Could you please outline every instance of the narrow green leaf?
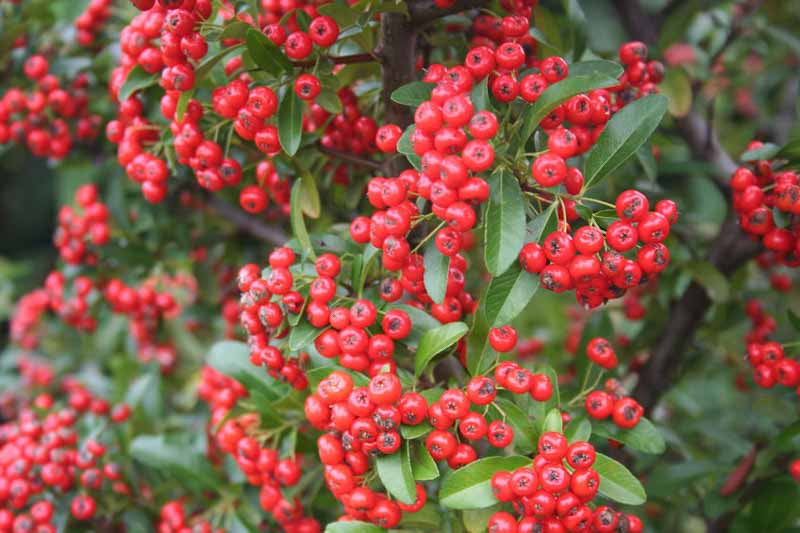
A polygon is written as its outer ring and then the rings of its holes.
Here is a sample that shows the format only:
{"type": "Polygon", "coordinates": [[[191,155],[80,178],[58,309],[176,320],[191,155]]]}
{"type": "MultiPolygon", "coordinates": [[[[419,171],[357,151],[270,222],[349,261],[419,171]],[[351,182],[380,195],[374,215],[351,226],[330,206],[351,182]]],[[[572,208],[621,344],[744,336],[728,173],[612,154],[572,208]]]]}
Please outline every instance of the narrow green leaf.
{"type": "Polygon", "coordinates": [[[628,505],[640,505],[646,502],[646,493],[638,479],[622,464],[601,453],[597,453],[593,467],[598,473],[600,477],[599,493],[608,498],[617,502],[628,505]]]}
{"type": "Polygon", "coordinates": [[[411,513],[403,513],[403,517],[396,528],[403,531],[442,531],[441,527],[442,515],[438,505],[429,501],[418,511],[411,513]]]}
{"type": "Polygon", "coordinates": [[[323,87],[314,101],[331,114],[340,114],[343,108],[341,101],[336,91],[326,87],[323,87]]]}
{"type": "Polygon", "coordinates": [[[247,31],[254,28],[252,25],[241,21],[235,21],[225,26],[225,28],[219,36],[219,40],[236,39],[241,39],[245,38],[247,31]]]}
{"type": "Polygon", "coordinates": [[[489,327],[495,327],[509,323],[523,311],[539,288],[539,278],[525,271],[515,262],[502,275],[492,278],[481,302],[489,327]]]}
{"type": "Polygon", "coordinates": [[[795,312],[788,308],[787,314],[789,321],[791,325],[795,331],[800,331],[800,317],[795,312]]]}
{"type": "Polygon", "coordinates": [[[423,422],[416,425],[401,425],[400,429],[400,433],[403,438],[407,440],[411,440],[416,439],[429,433],[433,429],[431,425],[427,422],[423,422]]]}
{"type": "Polygon", "coordinates": [[[429,314],[415,307],[404,304],[392,304],[387,306],[387,310],[392,309],[399,309],[405,312],[411,320],[413,325],[410,333],[406,338],[402,340],[402,343],[411,348],[417,348],[421,341],[423,334],[428,331],[440,327],[441,323],[429,314]]]}
{"type": "Polygon", "coordinates": [[[474,86],[471,92],[471,97],[475,112],[485,110],[492,110],[491,99],[489,98],[488,87],[488,76],[474,86]]]}
{"type": "Polygon", "coordinates": [[[538,444],[531,439],[536,435],[536,431],[527,415],[514,403],[506,399],[498,397],[494,401],[494,405],[500,409],[505,416],[505,421],[512,426],[514,433],[513,445],[516,451],[521,454],[528,454],[533,452],[538,444]]]}
{"type": "MultiPolygon", "coordinates": [[[[609,87],[618,84],[618,79],[602,72],[575,75],[571,72],[568,77],[549,86],[539,97],[533,106],[528,106],[522,116],[523,125],[520,135],[522,142],[520,146],[524,145],[537,128],[539,124],[551,111],[570,98],[578,94],[597,89],[609,87]]],[[[570,67],[571,71],[579,64],[570,67]]]]}
{"type": "Polygon", "coordinates": [[[420,376],[429,363],[435,356],[456,343],[462,337],[468,332],[469,328],[464,322],[452,322],[426,331],[421,337],[417,351],[415,361],[415,375],[420,376]]]}
{"type": "Polygon", "coordinates": [[[424,285],[427,293],[435,303],[440,303],[445,299],[449,272],[450,258],[442,254],[431,240],[426,246],[423,257],[424,263],[424,285]]]}
{"type": "Polygon", "coordinates": [[[607,60],[597,59],[577,62],[569,65],[569,76],[606,76],[610,78],[618,79],[624,72],[624,68],[617,62],[607,60]]]}
{"type": "Polygon", "coordinates": [[[666,443],[661,433],[653,424],[649,419],[643,417],[635,427],[631,429],[622,429],[612,422],[606,421],[596,421],[593,425],[593,433],[601,437],[608,438],[624,443],[627,446],[638,451],[649,454],[662,454],[666,449],[666,443]]]}
{"type": "Polygon", "coordinates": [[[525,218],[524,203],[519,184],[513,174],[502,168],[493,173],[489,181],[491,192],[485,218],[485,245],[484,256],[488,271],[494,276],[498,276],[506,271],[517,258],[519,252],[525,241],[525,218]]]}
{"type": "Polygon", "coordinates": [[[240,382],[251,394],[256,393],[267,399],[275,400],[280,397],[275,388],[277,383],[262,370],[252,364],[249,359],[250,353],[248,345],[242,342],[234,341],[221,341],[212,346],[206,363],[216,370],[240,382]]]}
{"type": "Polygon", "coordinates": [[[379,456],[376,460],[376,464],[378,475],[382,483],[388,492],[393,496],[404,503],[411,504],[416,501],[416,488],[410,460],[409,444],[407,440],[398,451],[392,454],[379,456]]]}
{"type": "MultiPolygon", "coordinates": [[[[251,28],[246,31],[245,38],[247,49],[254,62],[261,68],[274,76],[277,76],[284,72],[288,74],[292,74],[294,68],[291,62],[275,44],[261,32],[255,29],[251,28]]],[[[292,94],[293,91],[286,91],[292,94]]]]}
{"type": "Polygon", "coordinates": [[[293,90],[287,90],[284,95],[279,107],[278,114],[278,130],[280,143],[284,151],[290,156],[294,156],[299,148],[302,135],[302,119],[303,115],[302,102],[293,90]]]}
{"type": "Polygon", "coordinates": [[[652,146],[648,143],[644,143],[636,152],[636,156],[650,182],[655,183],[658,176],[658,169],[656,161],[652,150],[652,146]]]}
{"type": "Polygon", "coordinates": [[[421,158],[414,151],[410,141],[411,136],[415,130],[415,125],[412,124],[406,128],[397,144],[397,152],[405,155],[410,164],[417,170],[421,170],[421,158]]]}
{"type": "Polygon", "coordinates": [[[300,198],[300,204],[303,212],[308,216],[312,218],[318,218],[321,213],[321,203],[319,194],[315,179],[311,173],[304,169],[303,170],[302,188],[300,198]]]}
{"type": "Polygon", "coordinates": [[[800,506],[796,505],[800,498],[800,484],[788,479],[772,479],[765,486],[760,485],[752,505],[751,517],[752,531],[768,531],[772,532],[787,531],[800,514],[800,506]]]}
{"type": "Polygon", "coordinates": [[[664,79],[660,85],[660,90],[668,99],[668,109],[671,116],[678,117],[683,117],[687,115],[691,108],[693,99],[693,93],[690,80],[685,71],[679,68],[669,68],[665,74],[664,79]]]}
{"type": "Polygon", "coordinates": [[[557,408],[552,408],[545,417],[542,422],[542,433],[553,432],[563,433],[563,422],[560,410],[557,408]]]}
{"type": "Polygon", "coordinates": [[[199,64],[195,70],[195,78],[198,82],[206,78],[211,71],[220,61],[231,53],[244,47],[244,44],[237,44],[237,45],[226,47],[211,56],[207,57],[199,64]]]}
{"type": "Polygon", "coordinates": [[[667,99],[663,95],[655,94],[646,96],[627,105],[618,112],[609,120],[594,146],[589,153],[586,160],[584,171],[586,188],[615,170],[631,157],[641,145],[645,143],[660,122],[667,108],[667,99]]]}
{"type": "Polygon", "coordinates": [[[315,259],[315,255],[305,223],[302,210],[301,201],[301,196],[303,192],[302,177],[298,177],[292,187],[290,199],[290,224],[294,235],[301,247],[304,254],[315,259]]]}
{"type": "Polygon", "coordinates": [[[762,160],[768,160],[773,158],[778,155],[780,151],[780,147],[772,143],[765,143],[761,146],[747,151],[741,155],[740,159],[745,162],[750,162],[762,160]]]}
{"type": "Polygon", "coordinates": [[[436,463],[422,441],[410,444],[411,448],[411,464],[414,479],[418,481],[430,481],[439,477],[439,471],[436,463]]]}
{"type": "Polygon", "coordinates": [[[124,83],[120,88],[118,95],[118,99],[121,103],[126,100],[137,91],[141,90],[154,85],[158,82],[159,78],[156,74],[148,74],[141,66],[136,65],[128,74],[124,83]]]}
{"type": "Polygon", "coordinates": [[[217,488],[222,482],[205,456],[197,451],[187,450],[185,446],[181,446],[167,442],[164,435],[139,435],[130,444],[130,454],[137,461],[157,471],[171,474],[191,487],[212,490],[217,488]]]}
{"type": "Polygon", "coordinates": [[[592,434],[593,426],[591,422],[586,417],[578,417],[578,418],[571,420],[564,429],[564,434],[570,444],[571,444],[577,441],[588,441],[592,434]]]}
{"type": "Polygon", "coordinates": [[[192,89],[188,91],[183,91],[180,96],[176,105],[175,116],[178,122],[183,121],[184,115],[189,102],[193,97],[196,89],[192,89]]]}
{"type": "Polygon", "coordinates": [[[289,350],[294,352],[308,349],[315,339],[320,333],[322,332],[303,319],[299,324],[291,329],[288,340],[289,350]]]}
{"type": "Polygon", "coordinates": [[[391,100],[402,105],[411,106],[416,107],[425,101],[430,99],[431,94],[435,84],[426,82],[414,81],[395,89],[390,96],[391,100]]]}
{"type": "Polygon", "coordinates": [[[337,521],[326,524],[325,533],[385,533],[386,530],[367,522],[359,521],[337,521]]]}
{"type": "Polygon", "coordinates": [[[449,472],[444,478],[439,493],[439,502],[446,507],[453,509],[479,509],[489,507],[498,502],[492,491],[490,481],[493,474],[501,470],[510,471],[520,467],[531,465],[531,459],[523,456],[491,456],[476,461],[457,470],[449,472]]]}

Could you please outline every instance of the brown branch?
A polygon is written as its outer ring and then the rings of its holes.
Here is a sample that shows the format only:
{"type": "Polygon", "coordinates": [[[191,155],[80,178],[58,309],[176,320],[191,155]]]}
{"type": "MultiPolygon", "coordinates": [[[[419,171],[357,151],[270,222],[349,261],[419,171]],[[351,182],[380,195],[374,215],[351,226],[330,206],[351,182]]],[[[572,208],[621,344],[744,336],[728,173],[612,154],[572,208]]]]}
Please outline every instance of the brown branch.
{"type": "Polygon", "coordinates": [[[412,21],[416,24],[424,24],[442,17],[469,9],[481,7],[488,3],[483,0],[458,0],[450,7],[443,9],[436,6],[434,0],[418,0],[409,3],[409,14],[412,21]]]}
{"type": "MultiPolygon", "coordinates": [[[[711,301],[705,288],[693,281],[678,301],[672,304],[667,325],[654,345],[647,363],[642,367],[634,394],[638,401],[648,410],[652,409],[677,376],[681,368],[689,344],[711,305],[711,301]]],[[[691,111],[687,116],[677,121],[678,129],[696,158],[710,162],[716,169],[716,182],[722,186],[737,167],[736,163],[721,145],[711,124],[695,111],[691,111]]],[[[756,255],[760,249],[759,245],[747,237],[740,229],[735,215],[730,213],[710,247],[707,258],[723,275],[729,276],[756,255]]],[[[658,34],[658,25],[636,0],[622,0],[615,4],[628,31],[633,38],[652,44],[656,41],[658,34]]]]}
{"type": "Polygon", "coordinates": [[[318,149],[322,152],[332,156],[333,157],[375,170],[382,170],[382,163],[369,159],[335,149],[319,145],[318,149]]]}
{"type": "Polygon", "coordinates": [[[243,231],[265,242],[275,245],[283,245],[288,239],[287,235],[277,227],[269,224],[257,217],[248,214],[235,205],[229,203],[215,194],[209,194],[205,199],[206,205],[223,218],[235,226],[238,230],[243,231]]]}

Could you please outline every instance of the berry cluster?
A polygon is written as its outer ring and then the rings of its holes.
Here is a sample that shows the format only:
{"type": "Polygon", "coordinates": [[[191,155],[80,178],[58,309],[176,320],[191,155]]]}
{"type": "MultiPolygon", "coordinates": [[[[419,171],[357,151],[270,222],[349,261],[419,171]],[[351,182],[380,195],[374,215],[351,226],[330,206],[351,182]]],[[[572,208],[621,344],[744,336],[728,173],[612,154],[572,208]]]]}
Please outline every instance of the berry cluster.
{"type": "Polygon", "coordinates": [[[27,349],[33,349],[38,345],[40,337],[39,326],[45,313],[52,311],[66,324],[80,331],[94,331],[96,327],[96,320],[90,313],[90,303],[96,295],[94,282],[86,276],[76,276],[69,288],[65,289],[67,280],[61,271],[53,271],[47,277],[43,288],[38,288],[23,296],[17,303],[10,325],[11,338],[14,342],[27,349]]]}
{"type": "Polygon", "coordinates": [[[224,528],[213,529],[210,521],[202,517],[202,513],[198,510],[195,517],[186,511],[186,502],[179,500],[173,500],[167,502],[161,507],[159,515],[159,521],[156,526],[158,533],[180,533],[187,531],[206,533],[225,533],[224,528]]]}
{"type": "MultiPolygon", "coordinates": [[[[793,269],[800,265],[800,240],[796,236],[798,228],[795,215],[800,214],[800,181],[796,172],[773,170],[772,162],[768,160],[754,161],[752,165],[739,167],[732,176],[730,183],[733,194],[733,206],[739,216],[740,227],[755,239],[759,240],[769,252],[759,260],[759,264],[767,268],[782,264],[793,269]]],[[[788,290],[791,286],[791,280],[783,275],[773,279],[773,286],[780,290],[788,290]]],[[[763,143],[753,142],[748,146],[749,151],[760,148],[763,143]]]]}
{"type": "Polygon", "coordinates": [[[648,198],[638,190],[626,190],[618,196],[615,206],[619,219],[611,223],[605,231],[594,225],[581,226],[571,234],[567,226],[548,235],[541,244],[535,242],[527,243],[519,253],[520,266],[527,271],[539,275],[542,286],[557,293],[574,289],[578,302],[585,307],[595,307],[610,299],[621,297],[628,290],[646,282],[653,276],[665,269],[669,262],[669,250],[663,243],[669,234],[671,225],[677,221],[677,206],[672,200],[662,200],[657,203],[654,210],[650,211],[648,198]],[[636,249],[635,257],[627,258],[624,254],[636,249]]]}
{"type": "Polygon", "coordinates": [[[61,206],[58,217],[58,225],[53,240],[61,258],[65,262],[72,265],[84,263],[94,265],[97,261],[97,256],[95,252],[87,248],[87,244],[97,247],[101,247],[108,243],[110,236],[110,230],[108,222],[109,214],[107,207],[100,201],[96,185],[83,185],[76,190],[75,200],[82,211],[82,215],[70,206],[61,206]]]}
{"type": "Polygon", "coordinates": [[[766,312],[758,300],[750,300],[746,306],[746,312],[752,323],[753,329],[747,334],[747,352],[746,359],[753,369],[753,379],[757,386],[764,388],[771,388],[777,384],[796,389],[798,396],[800,396],[800,363],[797,359],[786,356],[784,348],[780,343],[768,340],[768,336],[775,330],[775,320],[773,316],[766,312]]]}
{"type": "MultiPolygon", "coordinates": [[[[139,358],[144,362],[155,360],[165,374],[172,371],[177,361],[177,352],[171,341],[158,342],[157,335],[161,321],[177,317],[181,311],[181,306],[170,290],[157,290],[159,280],[153,279],[147,280],[138,287],[127,285],[119,279],[115,278],[104,285],[103,294],[112,312],[124,315],[128,318],[130,332],[137,345],[139,358]]],[[[166,278],[161,280],[162,284],[176,289],[182,287],[192,296],[196,291],[196,281],[190,276],[179,276],[174,280],[166,278]]]]}
{"type": "Polygon", "coordinates": [[[629,396],[617,379],[606,379],[605,390],[596,390],[589,393],[586,397],[584,403],[587,414],[593,419],[602,420],[609,418],[619,427],[625,429],[630,429],[636,426],[644,414],[644,408],[633,398],[629,396]]]}
{"type": "Polygon", "coordinates": [[[600,477],[592,467],[596,458],[595,448],[589,442],[579,441],[569,444],[566,437],[558,432],[546,432],[539,437],[537,454],[529,467],[521,467],[513,471],[498,471],[491,478],[492,491],[499,501],[512,503],[516,515],[505,511],[499,511],[490,516],[487,529],[491,533],[576,532],[609,533],[620,531],[639,533],[643,530],[643,524],[637,516],[617,512],[607,505],[589,506],[600,488],[600,477]]]}
{"type": "Polygon", "coordinates": [[[56,532],[55,513],[57,503],[67,492],[77,491],[68,503],[74,520],[85,521],[92,519],[97,509],[96,499],[106,484],[116,494],[126,496],[130,495],[130,487],[123,479],[120,466],[109,459],[108,445],[102,444],[99,439],[108,440],[109,431],[79,443],[78,424],[87,413],[118,424],[124,422],[130,414],[130,408],[124,403],[112,408],[105,400],[93,396],[81,384],[66,378],[62,384],[68,406],[57,408],[53,397],[45,392],[19,412],[17,418],[0,426],[0,531],[21,531],[56,532]]]}
{"type": "Polygon", "coordinates": [[[85,47],[89,47],[95,44],[96,37],[102,30],[104,25],[111,15],[111,7],[112,0],[90,0],[85,9],[74,21],[74,25],[77,31],[77,40],[80,45],[85,47]]]}
{"type": "Polygon", "coordinates": [[[61,159],[67,156],[73,145],[74,140],[91,140],[97,138],[102,118],[89,112],[86,88],[88,84],[88,76],[80,74],[66,87],[62,87],[58,77],[49,73],[50,67],[48,60],[42,55],[31,55],[26,61],[23,70],[26,77],[36,85],[28,93],[22,87],[12,87],[0,97],[0,145],[13,141],[27,146],[31,153],[38,157],[61,159]],[[69,120],[75,123],[71,127],[69,120]]]}

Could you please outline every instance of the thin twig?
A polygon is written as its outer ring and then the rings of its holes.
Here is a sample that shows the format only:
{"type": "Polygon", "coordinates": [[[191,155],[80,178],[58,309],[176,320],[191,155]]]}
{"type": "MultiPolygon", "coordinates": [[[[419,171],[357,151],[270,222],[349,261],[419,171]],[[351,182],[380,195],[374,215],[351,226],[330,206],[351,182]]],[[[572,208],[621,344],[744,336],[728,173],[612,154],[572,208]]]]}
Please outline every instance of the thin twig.
{"type": "Polygon", "coordinates": [[[331,148],[319,145],[319,150],[322,152],[332,156],[358,165],[377,170],[382,169],[382,163],[346,152],[331,148]]]}
{"type": "Polygon", "coordinates": [[[211,194],[206,197],[206,205],[238,229],[247,233],[265,242],[275,245],[283,245],[288,239],[287,235],[278,227],[269,224],[257,217],[248,214],[235,205],[229,203],[216,194],[211,194]]]}

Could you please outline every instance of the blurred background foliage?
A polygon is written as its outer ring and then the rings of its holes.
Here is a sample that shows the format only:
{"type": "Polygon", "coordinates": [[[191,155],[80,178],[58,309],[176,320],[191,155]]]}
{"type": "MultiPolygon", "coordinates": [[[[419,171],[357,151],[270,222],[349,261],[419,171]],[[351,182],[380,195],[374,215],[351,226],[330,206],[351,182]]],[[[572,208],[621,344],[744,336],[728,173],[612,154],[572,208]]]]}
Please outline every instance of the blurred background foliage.
{"type": "MultiPolygon", "coordinates": [[[[610,198],[631,185],[657,198],[671,197],[681,206],[681,220],[670,240],[672,264],[662,277],[648,306],[648,321],[628,321],[617,303],[589,316],[579,347],[595,332],[613,331],[631,341],[625,351],[630,357],[647,350],[669,318],[669,301],[680,295],[693,278],[705,285],[715,303],[689,350],[680,380],[674,384],[652,416],[668,442],[667,454],[657,457],[628,452],[635,473],[642,475],[649,497],[646,514],[651,531],[706,532],[716,518],[734,510],[733,531],[800,531],[800,490],[779,466],[789,452],[800,451],[797,398],[789,390],[763,390],[752,386],[743,352],[748,322],[743,305],[750,297],[760,297],[780,324],[775,338],[790,342],[798,335],[786,316],[790,308],[800,315],[800,290],[786,294],[769,290],[769,279],[752,264],[728,278],[706,268],[701,257],[728,213],[730,201],[714,183],[715,170],[708,161],[696,160],[668,117],[652,140],[652,148],[607,179],[597,197],[610,198]],[[743,508],[737,494],[723,499],[718,491],[733,468],[755,446],[768,452],[759,454],[752,478],[765,480],[743,508]]],[[[737,3],[690,0],[646,0],[641,3],[662,24],[653,57],[664,59],[669,71],[661,89],[670,99],[670,114],[681,117],[692,108],[712,122],[724,147],[736,158],[753,138],[781,144],[800,135],[798,120],[800,72],[800,5],[797,1],[773,0],[762,2],[731,39],[737,3]]],[[[75,187],[90,180],[102,184],[116,220],[126,221],[131,190],[103,140],[96,145],[80,149],[60,164],[35,159],[20,147],[0,147],[0,317],[3,322],[1,346],[7,337],[7,322],[15,300],[40,282],[57,260],[51,242],[58,206],[71,203],[75,187]]],[[[542,0],[536,11],[537,27],[546,41],[542,53],[568,53],[586,42],[585,58],[611,56],[628,37],[615,0],[542,0]],[[578,24],[568,22],[577,5],[578,24]]],[[[59,45],[48,36],[59,35],[68,43],[71,22],[88,0],[27,1],[31,16],[22,29],[0,19],[0,69],[7,85],[17,78],[26,51],[10,52],[10,43],[19,32],[45,35],[43,42],[31,38],[31,48],[59,45]]],[[[526,336],[536,336],[545,342],[540,361],[564,368],[565,346],[576,320],[571,297],[540,291],[524,314],[520,330],[526,336]]],[[[114,388],[116,396],[142,396],[146,414],[163,412],[159,372],[147,372],[130,382],[126,378],[137,373],[135,361],[119,356],[110,364],[120,370],[97,386],[114,388]]],[[[111,45],[98,49],[91,59],[67,56],[55,62],[56,71],[89,67],[97,83],[102,83],[115,53],[111,45]]],[[[160,212],[175,206],[148,207],[136,200],[141,215],[129,229],[134,235],[153,230],[186,243],[180,228],[165,228],[160,212]]],[[[96,336],[94,351],[124,345],[124,324],[112,318],[96,336]]],[[[194,338],[179,332],[180,347],[201,360],[204,354],[194,338]]],[[[105,98],[93,99],[94,110],[109,115],[105,98]]],[[[189,264],[203,284],[202,266],[189,264]]],[[[211,327],[204,337],[220,336],[211,327]]],[[[198,320],[211,320],[199,310],[198,320]]],[[[170,419],[160,425],[172,427],[170,419]]]]}

